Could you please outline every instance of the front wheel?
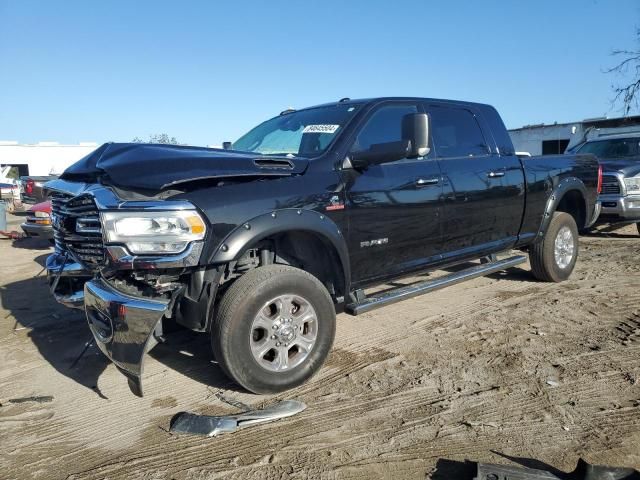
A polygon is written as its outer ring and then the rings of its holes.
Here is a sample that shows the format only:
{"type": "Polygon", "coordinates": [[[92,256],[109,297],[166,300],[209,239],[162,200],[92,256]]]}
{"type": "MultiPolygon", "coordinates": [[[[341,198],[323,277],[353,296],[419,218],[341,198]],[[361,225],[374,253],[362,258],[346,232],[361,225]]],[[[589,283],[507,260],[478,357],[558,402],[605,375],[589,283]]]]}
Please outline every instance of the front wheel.
{"type": "Polygon", "coordinates": [[[215,356],[224,372],[241,386],[254,393],[276,393],[295,387],[303,383],[319,370],[330,350],[335,336],[335,308],[328,291],[317,278],[302,270],[284,265],[269,265],[251,270],[235,281],[221,300],[211,334],[212,346],[215,356]]]}
{"type": "Polygon", "coordinates": [[[532,273],[539,280],[549,282],[560,282],[569,278],[575,266],[578,255],[578,231],[576,223],[572,216],[564,212],[554,212],[544,237],[530,248],[529,254],[532,273]]]}

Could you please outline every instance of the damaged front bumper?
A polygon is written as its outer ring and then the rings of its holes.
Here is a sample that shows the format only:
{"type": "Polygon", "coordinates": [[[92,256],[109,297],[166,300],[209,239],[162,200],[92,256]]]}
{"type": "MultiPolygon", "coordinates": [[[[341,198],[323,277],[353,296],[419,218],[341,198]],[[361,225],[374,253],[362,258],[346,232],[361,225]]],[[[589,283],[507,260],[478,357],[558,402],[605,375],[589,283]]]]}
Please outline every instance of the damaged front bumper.
{"type": "Polygon", "coordinates": [[[113,288],[103,278],[96,278],[86,283],[84,289],[84,301],[87,320],[99,348],[117,367],[127,378],[131,391],[138,396],[142,396],[141,378],[143,371],[144,354],[154,347],[162,333],[162,319],[169,314],[171,300],[165,299],[151,299],[129,296],[113,288]]]}
{"type": "Polygon", "coordinates": [[[57,252],[47,257],[45,267],[47,271],[47,277],[50,290],[56,301],[69,308],[80,309],[84,309],[84,283],[94,277],[92,273],[84,268],[81,264],[71,259],[66,255],[57,252]]]}

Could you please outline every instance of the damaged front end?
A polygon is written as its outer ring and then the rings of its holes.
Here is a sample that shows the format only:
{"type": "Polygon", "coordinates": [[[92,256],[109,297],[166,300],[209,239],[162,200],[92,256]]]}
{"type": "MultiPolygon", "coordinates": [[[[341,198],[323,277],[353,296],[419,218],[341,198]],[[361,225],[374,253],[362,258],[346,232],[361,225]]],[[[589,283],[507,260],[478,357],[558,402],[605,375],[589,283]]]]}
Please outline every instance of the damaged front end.
{"type": "MultiPolygon", "coordinates": [[[[199,216],[192,204],[183,201],[143,202],[123,202],[109,189],[96,185],[57,181],[47,186],[52,192],[52,211],[55,246],[55,251],[47,260],[46,265],[50,289],[56,300],[67,307],[84,309],[90,329],[99,348],[128,379],[130,388],[135,395],[142,396],[141,380],[145,353],[157,344],[162,335],[163,322],[181,316],[177,303],[185,297],[188,302],[193,273],[197,269],[201,255],[205,229],[204,222],[198,224],[197,235],[184,234],[176,240],[167,233],[163,236],[140,233],[136,229],[152,229],[158,223],[189,219],[176,227],[186,231],[195,224],[191,217],[199,216]],[[164,243],[180,252],[131,253],[143,249],[163,248],[164,243]],[[108,218],[125,218],[121,226],[109,224],[108,218]],[[116,230],[118,237],[106,230],[110,228],[116,230]]],[[[173,229],[161,225],[164,231],[173,229]]]]}

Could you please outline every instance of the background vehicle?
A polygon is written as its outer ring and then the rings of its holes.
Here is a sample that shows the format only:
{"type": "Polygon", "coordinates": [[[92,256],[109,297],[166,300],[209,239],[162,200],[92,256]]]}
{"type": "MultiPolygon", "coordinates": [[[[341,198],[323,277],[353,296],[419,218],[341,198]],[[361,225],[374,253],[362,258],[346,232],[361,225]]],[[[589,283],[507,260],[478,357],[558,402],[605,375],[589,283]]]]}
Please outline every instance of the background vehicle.
{"type": "Polygon", "coordinates": [[[40,203],[48,199],[43,189],[43,187],[46,182],[56,179],[58,175],[50,175],[46,176],[24,176],[19,178],[22,186],[22,198],[25,203],[40,203]]]}
{"type": "Polygon", "coordinates": [[[599,223],[636,223],[640,234],[640,133],[611,135],[590,140],[575,149],[578,154],[592,154],[596,155],[603,169],[603,181],[600,199],[602,207],[602,212],[599,218],[599,223]]]}
{"type": "Polygon", "coordinates": [[[163,322],[171,321],[211,335],[212,348],[222,369],[242,386],[257,393],[282,391],[305,382],[320,368],[333,343],[336,313],[344,311],[355,315],[455,283],[508,268],[527,261],[522,254],[499,260],[495,254],[516,248],[528,251],[534,276],[543,281],[562,281],[570,276],[578,256],[577,229],[590,226],[598,215],[599,167],[592,154],[519,158],[495,108],[475,103],[415,98],[385,98],[337,102],[297,111],[288,111],[256,127],[225,150],[163,145],[106,144],[65,171],[61,178],[50,183],[56,252],[46,260],[52,292],[62,304],[84,309],[97,344],[128,378],[131,389],[140,396],[143,355],[162,337],[163,322]],[[369,296],[365,289],[414,272],[446,267],[475,260],[481,263],[436,279],[369,296]]]}
{"type": "Polygon", "coordinates": [[[51,201],[46,201],[34,205],[29,208],[26,220],[21,226],[26,235],[30,237],[39,237],[53,241],[53,229],[51,223],[51,201]]]}

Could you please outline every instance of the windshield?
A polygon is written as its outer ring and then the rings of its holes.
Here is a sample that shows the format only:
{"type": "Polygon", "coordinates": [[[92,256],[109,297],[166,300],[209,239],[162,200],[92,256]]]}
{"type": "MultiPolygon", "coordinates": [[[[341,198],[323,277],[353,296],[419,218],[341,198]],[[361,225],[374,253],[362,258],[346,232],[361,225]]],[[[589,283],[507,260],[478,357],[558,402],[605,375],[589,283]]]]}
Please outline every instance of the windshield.
{"type": "Polygon", "coordinates": [[[307,157],[313,157],[323,153],[357,111],[360,105],[348,104],[340,104],[331,106],[312,108],[290,113],[284,113],[259,125],[232,144],[233,150],[258,153],[265,155],[291,155],[307,157]]]}
{"type": "Polygon", "coordinates": [[[621,139],[615,139],[592,141],[587,142],[576,151],[581,154],[588,153],[593,154],[599,157],[610,158],[640,156],[640,138],[625,138],[621,139]]]}

